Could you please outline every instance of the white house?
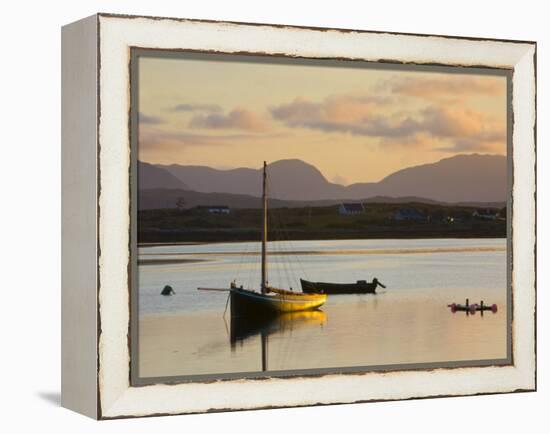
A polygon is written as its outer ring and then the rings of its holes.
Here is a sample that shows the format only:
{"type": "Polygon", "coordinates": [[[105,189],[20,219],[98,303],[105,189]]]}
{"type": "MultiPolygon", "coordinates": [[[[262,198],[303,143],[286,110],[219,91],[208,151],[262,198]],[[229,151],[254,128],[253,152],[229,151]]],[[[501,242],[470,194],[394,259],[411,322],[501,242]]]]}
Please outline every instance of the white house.
{"type": "Polygon", "coordinates": [[[362,203],[343,203],[339,206],[338,211],[340,215],[354,215],[363,214],[365,211],[364,207],[362,203]]]}
{"type": "Polygon", "coordinates": [[[472,214],[473,217],[486,220],[496,220],[499,216],[498,212],[495,212],[489,209],[484,209],[486,210],[477,209],[479,210],[475,210],[472,214]]]}
{"type": "Polygon", "coordinates": [[[206,209],[208,213],[213,214],[230,214],[230,209],[228,206],[222,205],[224,206],[207,206],[206,209]]]}

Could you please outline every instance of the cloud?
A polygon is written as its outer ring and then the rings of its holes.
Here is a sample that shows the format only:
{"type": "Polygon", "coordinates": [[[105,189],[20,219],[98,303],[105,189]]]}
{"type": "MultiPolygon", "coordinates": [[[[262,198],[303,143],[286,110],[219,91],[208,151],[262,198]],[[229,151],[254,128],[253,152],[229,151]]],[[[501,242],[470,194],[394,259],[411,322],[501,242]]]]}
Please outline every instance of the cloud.
{"type": "Polygon", "coordinates": [[[443,152],[455,153],[460,152],[479,152],[481,151],[486,152],[490,152],[496,149],[502,150],[506,148],[502,147],[504,143],[500,141],[496,141],[468,139],[458,139],[449,145],[445,146],[438,147],[433,150],[443,152]]]}
{"type": "Polygon", "coordinates": [[[178,151],[186,148],[198,146],[231,146],[247,142],[251,142],[255,144],[262,141],[277,138],[284,138],[289,135],[280,133],[274,134],[223,134],[219,135],[201,134],[195,134],[183,131],[168,131],[157,128],[153,126],[147,126],[140,129],[138,141],[140,151],[158,151],[162,152],[169,151],[178,151]]]}
{"type": "Polygon", "coordinates": [[[217,112],[221,112],[222,108],[218,105],[212,104],[194,104],[182,103],[184,104],[179,104],[171,108],[171,111],[178,112],[193,112],[197,111],[210,112],[216,113],[217,112]]]}
{"type": "Polygon", "coordinates": [[[382,138],[381,144],[388,145],[410,146],[429,149],[440,152],[501,151],[505,149],[506,143],[506,127],[503,122],[499,122],[487,115],[476,111],[462,108],[456,108],[432,106],[420,111],[418,120],[411,124],[410,135],[405,136],[385,134],[382,138]]]}
{"type": "Polygon", "coordinates": [[[166,131],[150,128],[148,129],[141,129],[139,133],[139,144],[140,148],[153,148],[157,149],[166,148],[180,148],[192,146],[211,146],[226,145],[232,142],[237,142],[246,139],[246,135],[231,135],[215,136],[200,134],[195,134],[184,132],[176,132],[166,131]]]}
{"type": "Polygon", "coordinates": [[[227,114],[219,113],[212,113],[207,115],[201,114],[195,116],[190,120],[189,127],[197,129],[234,129],[255,132],[263,132],[268,130],[268,122],[253,112],[243,109],[236,109],[227,114]]]}
{"type": "Polygon", "coordinates": [[[463,108],[440,107],[432,106],[422,111],[423,117],[422,128],[436,137],[455,137],[464,138],[464,137],[481,139],[489,141],[502,140],[506,138],[505,124],[494,119],[487,115],[477,111],[463,108]]]}
{"type": "Polygon", "coordinates": [[[396,115],[388,111],[390,99],[375,97],[359,97],[344,95],[337,95],[326,98],[321,102],[312,102],[299,97],[290,103],[271,108],[272,115],[275,119],[283,122],[289,127],[296,128],[300,127],[327,132],[337,132],[355,135],[376,137],[391,136],[397,136],[401,137],[416,133],[422,129],[420,122],[407,114],[396,115]],[[386,111],[387,115],[380,115],[386,111]]]}
{"type": "Polygon", "coordinates": [[[437,100],[448,99],[461,100],[465,96],[479,95],[490,96],[496,96],[503,95],[506,91],[505,81],[500,77],[491,76],[477,77],[450,76],[434,78],[418,77],[396,78],[385,83],[383,87],[389,88],[391,93],[429,100],[437,100]]]}
{"type": "Polygon", "coordinates": [[[336,95],[327,97],[321,102],[312,102],[302,98],[297,98],[290,103],[271,108],[271,114],[277,120],[285,122],[288,126],[295,127],[301,127],[317,129],[343,131],[350,128],[349,126],[356,125],[361,122],[374,113],[379,106],[388,105],[390,101],[386,98],[362,96],[336,95]]]}
{"type": "Polygon", "coordinates": [[[159,124],[163,123],[163,121],[160,117],[156,116],[152,116],[146,115],[143,113],[139,112],[139,123],[142,124],[148,124],[152,125],[159,124]]]}
{"type": "Polygon", "coordinates": [[[428,147],[435,142],[445,141],[452,142],[454,147],[466,147],[466,143],[473,149],[483,150],[488,146],[498,146],[506,142],[505,124],[496,120],[485,114],[468,108],[433,104],[428,107],[411,111],[392,112],[388,99],[342,96],[332,96],[320,102],[314,102],[299,98],[289,103],[271,109],[272,116],[292,128],[304,128],[326,132],[336,132],[360,136],[378,138],[381,145],[399,145],[413,147],[428,147]],[[475,143],[480,144],[476,149],[475,143]]]}

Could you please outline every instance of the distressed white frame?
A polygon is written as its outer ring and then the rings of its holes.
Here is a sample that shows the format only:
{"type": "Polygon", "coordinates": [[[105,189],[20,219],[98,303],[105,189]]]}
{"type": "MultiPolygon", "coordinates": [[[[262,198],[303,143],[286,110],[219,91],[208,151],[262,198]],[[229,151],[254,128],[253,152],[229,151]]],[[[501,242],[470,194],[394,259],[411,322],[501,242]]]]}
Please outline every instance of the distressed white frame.
{"type": "Polygon", "coordinates": [[[225,409],[246,409],[425,397],[509,392],[536,389],[535,324],[535,199],[535,43],[334,30],[137,17],[98,15],[99,53],[99,185],[98,208],[99,266],[98,406],[97,418],[203,412],[225,409]],[[446,369],[362,373],[262,380],[245,379],[131,387],[129,377],[130,358],[128,335],[130,317],[128,284],[130,201],[128,176],[130,164],[129,114],[130,94],[129,78],[130,47],[272,54],[317,58],[346,58],[373,61],[385,60],[406,63],[493,67],[513,69],[513,158],[514,172],[513,195],[513,336],[513,365],[446,369]]]}

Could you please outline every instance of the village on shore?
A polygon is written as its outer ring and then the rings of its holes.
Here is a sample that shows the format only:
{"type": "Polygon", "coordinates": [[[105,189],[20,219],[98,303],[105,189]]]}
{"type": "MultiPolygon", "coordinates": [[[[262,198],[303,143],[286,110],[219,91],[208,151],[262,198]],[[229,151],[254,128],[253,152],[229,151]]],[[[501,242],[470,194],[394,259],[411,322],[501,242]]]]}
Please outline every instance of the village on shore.
{"type": "MultiPolygon", "coordinates": [[[[279,227],[282,239],[310,240],[331,239],[435,238],[498,238],[507,236],[506,206],[483,208],[469,206],[417,203],[368,203],[354,202],[328,206],[272,209],[270,217],[272,223],[279,227]]],[[[190,208],[176,207],[169,209],[139,210],[138,239],[140,243],[249,241],[258,239],[261,230],[258,216],[261,210],[253,209],[232,208],[226,205],[209,205],[190,208]]]]}

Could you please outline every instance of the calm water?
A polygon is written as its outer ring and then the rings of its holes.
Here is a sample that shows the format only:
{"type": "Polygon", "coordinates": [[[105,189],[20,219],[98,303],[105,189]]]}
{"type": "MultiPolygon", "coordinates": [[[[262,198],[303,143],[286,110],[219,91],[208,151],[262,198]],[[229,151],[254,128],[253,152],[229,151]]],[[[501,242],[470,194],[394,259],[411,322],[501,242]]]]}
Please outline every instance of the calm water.
{"type": "Polygon", "coordinates": [[[231,279],[246,287],[257,288],[260,280],[258,243],[230,243],[140,247],[139,288],[140,335],[140,373],[141,377],[261,371],[261,334],[268,337],[268,370],[279,370],[493,359],[506,358],[506,239],[445,240],[367,240],[299,241],[269,244],[269,281],[272,286],[299,288],[299,277],[317,281],[351,282],[376,277],[388,287],[375,295],[331,295],[320,311],[291,315],[263,324],[232,324],[229,313],[224,317],[228,293],[199,291],[196,287],[214,287],[227,288],[231,279]],[[469,316],[463,313],[451,314],[446,305],[454,301],[463,303],[466,297],[475,302],[497,303],[499,313],[469,316]],[[160,296],[160,291],[168,283],[177,293],[171,297],[160,296]]]}

